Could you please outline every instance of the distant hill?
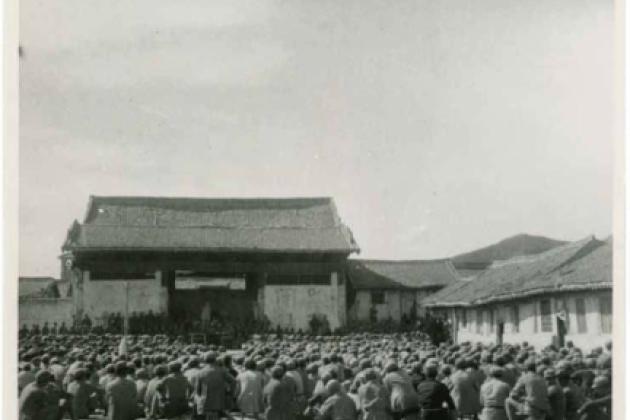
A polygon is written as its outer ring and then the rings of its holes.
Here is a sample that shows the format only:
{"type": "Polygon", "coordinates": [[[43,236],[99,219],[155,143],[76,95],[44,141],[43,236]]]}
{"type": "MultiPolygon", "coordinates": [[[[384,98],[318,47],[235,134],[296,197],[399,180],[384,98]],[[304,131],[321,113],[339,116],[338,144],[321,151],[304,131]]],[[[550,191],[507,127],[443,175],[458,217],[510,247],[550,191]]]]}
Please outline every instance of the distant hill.
{"type": "Polygon", "coordinates": [[[514,257],[521,256],[532,255],[544,252],[550,249],[567,243],[566,241],[562,241],[539,236],[535,236],[524,234],[519,234],[503,240],[495,244],[469,252],[452,257],[452,261],[455,267],[459,269],[482,270],[494,261],[499,260],[505,260],[514,257]]]}

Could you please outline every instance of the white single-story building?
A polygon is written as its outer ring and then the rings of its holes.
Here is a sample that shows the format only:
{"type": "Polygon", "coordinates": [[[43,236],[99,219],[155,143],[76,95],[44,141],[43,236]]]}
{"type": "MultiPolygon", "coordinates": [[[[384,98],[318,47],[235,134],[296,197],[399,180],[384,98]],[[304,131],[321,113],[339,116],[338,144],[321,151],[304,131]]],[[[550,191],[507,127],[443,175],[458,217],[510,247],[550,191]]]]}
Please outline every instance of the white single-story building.
{"type": "Polygon", "coordinates": [[[527,342],[539,348],[553,343],[561,345],[569,341],[586,350],[605,344],[612,337],[612,238],[602,242],[591,237],[555,248],[538,255],[496,262],[475,280],[452,285],[425,299],[422,303],[434,313],[447,317],[451,323],[453,337],[456,342],[509,343],[527,342]]]}
{"type": "Polygon", "coordinates": [[[391,320],[399,323],[405,316],[409,319],[424,314],[423,300],[428,296],[447,286],[460,281],[459,275],[448,259],[434,260],[405,260],[401,261],[385,260],[369,260],[349,259],[347,273],[349,281],[348,292],[350,300],[348,306],[350,319],[361,321],[380,321],[391,320]]]}

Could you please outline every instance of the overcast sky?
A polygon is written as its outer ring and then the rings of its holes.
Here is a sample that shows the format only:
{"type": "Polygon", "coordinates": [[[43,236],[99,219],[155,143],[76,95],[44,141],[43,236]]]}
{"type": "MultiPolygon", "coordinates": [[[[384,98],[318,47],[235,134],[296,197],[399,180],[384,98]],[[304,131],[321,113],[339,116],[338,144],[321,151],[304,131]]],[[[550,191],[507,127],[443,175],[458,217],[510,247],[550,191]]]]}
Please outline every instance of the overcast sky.
{"type": "Polygon", "coordinates": [[[58,254],[71,221],[83,218],[89,195],[218,196],[334,196],[342,219],[353,231],[365,258],[430,258],[450,256],[523,232],[574,241],[593,233],[600,238],[611,233],[613,1],[590,0],[296,1],[21,0],[20,173],[20,274],[59,276],[58,254]]]}

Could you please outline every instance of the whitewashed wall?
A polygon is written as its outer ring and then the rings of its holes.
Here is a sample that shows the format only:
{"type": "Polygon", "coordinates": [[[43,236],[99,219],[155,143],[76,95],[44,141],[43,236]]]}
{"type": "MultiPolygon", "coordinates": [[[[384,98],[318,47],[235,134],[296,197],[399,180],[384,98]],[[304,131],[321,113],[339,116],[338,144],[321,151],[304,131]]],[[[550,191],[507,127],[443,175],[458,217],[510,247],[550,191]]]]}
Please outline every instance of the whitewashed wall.
{"type": "MultiPolygon", "coordinates": [[[[83,282],[83,310],[93,319],[99,319],[105,313],[125,313],[126,303],[126,291],[125,280],[91,280],[86,271],[83,282]]],[[[129,315],[133,312],[147,312],[162,313],[167,311],[168,299],[167,289],[161,285],[161,276],[158,271],[154,279],[128,280],[129,286],[128,296],[129,308],[129,315]]]]}
{"type": "Polygon", "coordinates": [[[331,285],[265,285],[264,290],[264,312],[272,325],[287,328],[301,329],[305,331],[309,329],[309,320],[313,314],[326,315],[332,329],[340,327],[340,321],[338,316],[338,294],[331,285]]]}
{"type": "Polygon", "coordinates": [[[73,304],[72,299],[68,298],[50,299],[41,299],[23,299],[19,301],[19,326],[25,325],[29,327],[37,323],[41,327],[46,321],[51,327],[56,321],[60,326],[63,321],[69,327],[72,323],[73,304]]]}
{"type": "Polygon", "coordinates": [[[517,330],[512,319],[512,304],[499,304],[481,308],[483,315],[483,323],[479,332],[477,328],[476,317],[477,308],[467,309],[466,324],[464,322],[463,309],[449,310],[448,315],[453,325],[457,325],[456,340],[461,343],[466,341],[488,343],[496,343],[497,339],[496,326],[502,319],[504,323],[503,343],[521,343],[525,341],[539,348],[553,343],[553,337],[557,335],[557,326],[555,320],[555,311],[562,303],[566,304],[568,319],[568,330],[564,341],[571,341],[580,348],[587,350],[603,345],[611,338],[611,334],[602,331],[599,298],[605,296],[611,296],[611,291],[603,292],[575,293],[551,296],[538,297],[518,302],[520,323],[517,330]],[[544,299],[550,299],[552,310],[552,329],[549,333],[541,330],[540,301],[544,299]],[[585,316],[587,331],[579,334],[576,307],[576,301],[579,297],[585,300],[585,316]],[[490,324],[489,309],[494,310],[494,328],[490,324]]]}
{"type": "MultiPolygon", "coordinates": [[[[416,290],[402,291],[395,290],[391,291],[384,291],[385,295],[385,303],[374,305],[377,311],[377,319],[380,321],[390,319],[396,321],[400,321],[403,314],[410,314],[415,300],[416,306],[416,314],[421,317],[425,311],[421,303],[423,299],[431,293],[425,290],[416,290]]],[[[352,315],[355,319],[365,321],[370,319],[370,310],[372,306],[371,299],[371,294],[372,290],[358,290],[356,294],[355,301],[351,310],[352,315]]]]}

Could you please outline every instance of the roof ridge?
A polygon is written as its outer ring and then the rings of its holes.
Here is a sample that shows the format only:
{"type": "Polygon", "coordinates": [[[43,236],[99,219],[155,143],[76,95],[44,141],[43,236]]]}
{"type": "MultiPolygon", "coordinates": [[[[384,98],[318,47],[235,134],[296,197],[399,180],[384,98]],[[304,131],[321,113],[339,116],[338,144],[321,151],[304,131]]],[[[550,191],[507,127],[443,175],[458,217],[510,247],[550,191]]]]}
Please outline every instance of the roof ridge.
{"type": "Polygon", "coordinates": [[[246,226],[242,225],[240,226],[210,225],[191,225],[181,226],[159,225],[129,225],[107,224],[91,224],[81,224],[81,227],[94,228],[118,228],[161,229],[225,229],[244,230],[248,229],[253,230],[273,230],[277,229],[296,230],[341,230],[341,226],[336,225],[320,227],[296,226],[266,226],[262,227],[254,226],[246,226]]]}
{"type": "Polygon", "coordinates": [[[394,259],[382,259],[360,258],[351,258],[350,261],[367,262],[376,262],[391,263],[395,264],[400,263],[420,263],[427,262],[425,263],[436,262],[450,262],[451,260],[450,258],[428,259],[402,259],[398,260],[394,259]]]}
{"type": "Polygon", "coordinates": [[[333,200],[333,196],[293,196],[289,197],[267,196],[254,196],[250,197],[244,196],[207,197],[201,196],[148,196],[132,195],[126,196],[120,195],[110,196],[90,195],[90,199],[99,200],[105,200],[109,199],[118,200],[132,199],[145,200],[191,200],[206,201],[233,200],[244,201],[267,200],[281,201],[302,200],[333,200]]]}

